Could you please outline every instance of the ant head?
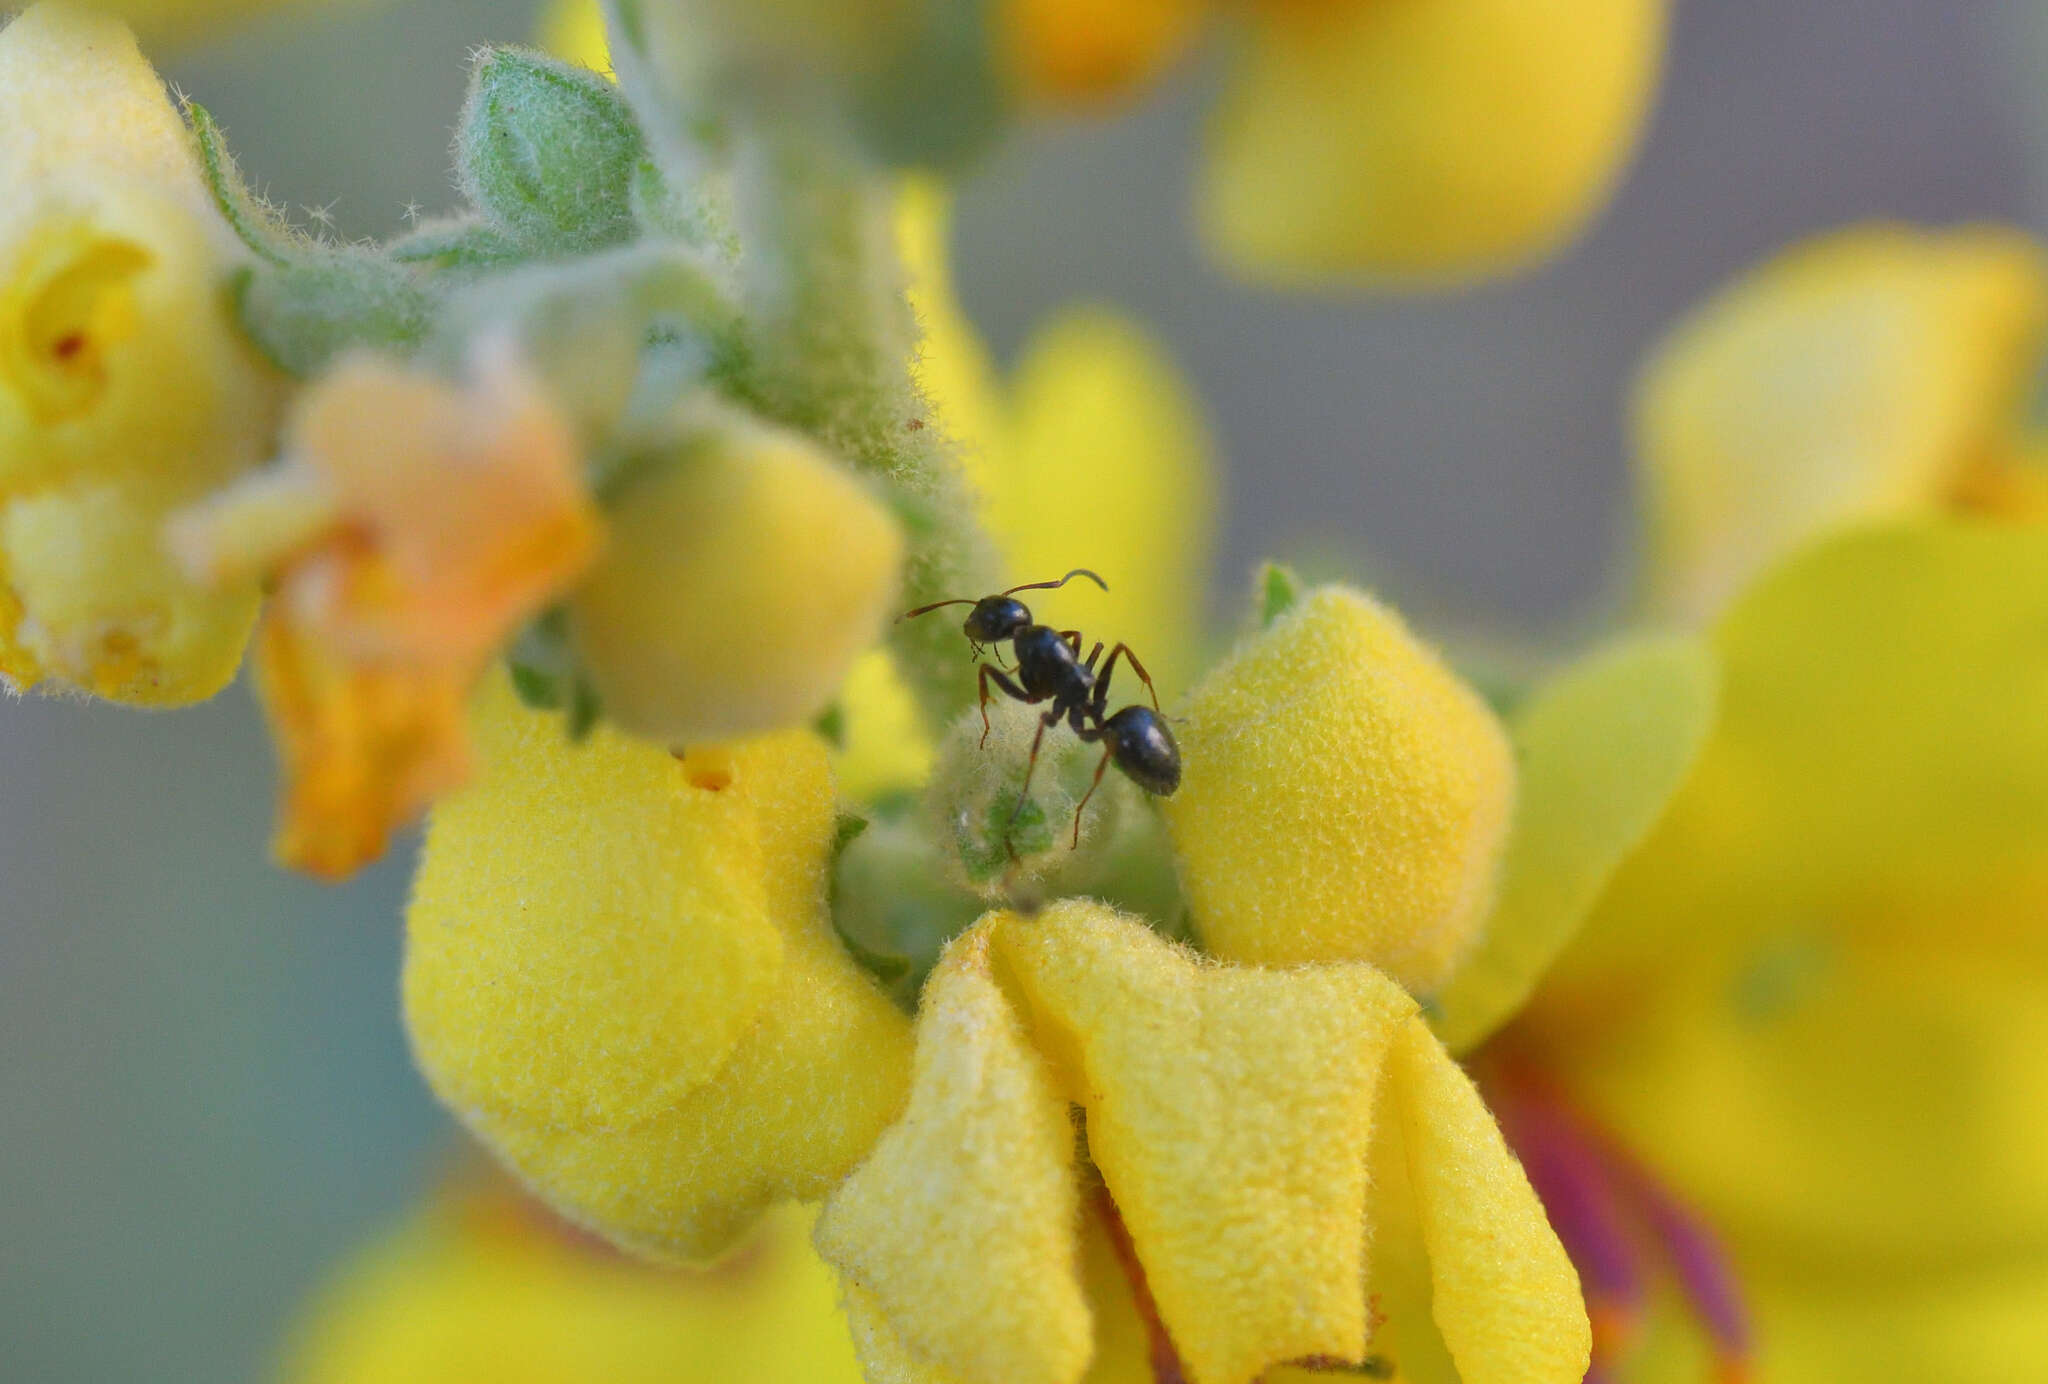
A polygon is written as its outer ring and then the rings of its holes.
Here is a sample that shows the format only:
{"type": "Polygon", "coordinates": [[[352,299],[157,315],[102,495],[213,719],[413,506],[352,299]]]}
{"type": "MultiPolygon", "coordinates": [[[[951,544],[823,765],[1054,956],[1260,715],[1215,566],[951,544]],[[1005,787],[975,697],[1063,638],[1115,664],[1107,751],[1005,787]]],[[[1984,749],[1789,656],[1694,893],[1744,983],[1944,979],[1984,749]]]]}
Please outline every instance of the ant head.
{"type": "Polygon", "coordinates": [[[963,625],[966,636],[975,642],[985,644],[1007,640],[1032,623],[1031,612],[1023,603],[1007,595],[993,595],[977,601],[963,625]]]}

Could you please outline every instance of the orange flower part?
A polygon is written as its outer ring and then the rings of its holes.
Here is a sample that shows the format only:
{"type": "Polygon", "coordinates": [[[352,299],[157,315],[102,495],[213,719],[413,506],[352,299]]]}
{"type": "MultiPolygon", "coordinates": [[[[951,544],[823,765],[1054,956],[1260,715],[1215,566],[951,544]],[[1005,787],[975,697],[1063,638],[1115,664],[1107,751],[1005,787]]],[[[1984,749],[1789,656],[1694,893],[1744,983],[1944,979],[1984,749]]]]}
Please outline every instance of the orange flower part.
{"type": "Polygon", "coordinates": [[[324,878],[340,878],[381,854],[391,832],[469,774],[464,704],[479,674],[506,639],[585,570],[599,548],[600,522],[580,479],[581,457],[570,425],[508,350],[486,347],[460,388],[369,355],[346,361],[305,395],[292,422],[287,461],[219,495],[174,523],[173,542],[190,570],[219,581],[252,571],[269,574],[276,592],[261,640],[258,684],[282,759],[286,779],[276,851],[285,863],[324,878]]]}

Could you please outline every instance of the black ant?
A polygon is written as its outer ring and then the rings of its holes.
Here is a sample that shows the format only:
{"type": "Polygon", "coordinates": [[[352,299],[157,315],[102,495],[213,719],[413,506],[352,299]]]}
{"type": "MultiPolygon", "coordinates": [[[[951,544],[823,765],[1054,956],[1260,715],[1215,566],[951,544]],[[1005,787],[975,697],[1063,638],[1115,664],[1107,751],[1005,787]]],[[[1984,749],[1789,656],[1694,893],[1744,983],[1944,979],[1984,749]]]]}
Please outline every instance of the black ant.
{"type": "Polygon", "coordinates": [[[947,606],[967,604],[973,607],[962,628],[978,659],[986,647],[1009,641],[1016,669],[981,664],[979,675],[980,706],[984,727],[981,743],[985,747],[990,730],[988,707],[991,681],[1007,697],[1028,705],[1052,702],[1041,716],[1011,824],[1022,810],[1046,730],[1065,719],[1083,742],[1107,742],[1088,792],[1075,809],[1072,845],[1077,848],[1082,814],[1112,760],[1140,789],[1158,796],[1170,796],[1181,783],[1180,751],[1161,714],[1153,682],[1135,653],[1119,641],[1098,673],[1096,664],[1105,647],[1099,640],[1084,660],[1080,654],[1082,636],[1079,630],[1057,631],[1035,622],[1027,606],[1013,597],[1019,591],[1060,588],[1077,576],[1086,576],[1107,592],[1107,583],[1093,571],[1077,568],[1058,580],[1025,584],[985,598],[941,601],[906,612],[900,619],[914,618],[947,606]],[[1106,715],[1110,683],[1119,658],[1126,659],[1151,696],[1152,705],[1133,704],[1106,715]]]}

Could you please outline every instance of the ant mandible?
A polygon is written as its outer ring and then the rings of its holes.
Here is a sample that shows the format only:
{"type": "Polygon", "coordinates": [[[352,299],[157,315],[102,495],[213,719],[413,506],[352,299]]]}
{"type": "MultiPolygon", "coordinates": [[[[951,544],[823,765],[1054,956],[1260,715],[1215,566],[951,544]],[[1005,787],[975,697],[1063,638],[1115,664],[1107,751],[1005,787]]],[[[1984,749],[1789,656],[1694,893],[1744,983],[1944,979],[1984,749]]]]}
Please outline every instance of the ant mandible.
{"type": "Polygon", "coordinates": [[[1179,747],[1165,724],[1152,680],[1135,653],[1119,641],[1098,672],[1096,665],[1105,645],[1099,640],[1084,660],[1080,654],[1082,636],[1079,630],[1057,631],[1035,622],[1026,604],[1014,598],[1016,592],[1060,588],[1078,576],[1086,576],[1107,592],[1107,583],[1093,571],[1077,568],[1056,581],[1027,583],[984,598],[941,601],[906,612],[900,619],[914,618],[944,607],[965,604],[973,607],[962,627],[978,658],[987,646],[1010,642],[1017,678],[1007,669],[982,663],[978,676],[984,748],[990,731],[988,708],[991,681],[1007,697],[1028,705],[1052,703],[1040,717],[1012,822],[1025,803],[1045,732],[1064,718],[1083,743],[1107,742],[1090,787],[1075,811],[1072,844],[1077,848],[1082,814],[1112,760],[1142,790],[1158,796],[1170,796],[1181,783],[1179,747]],[[1126,659],[1151,696],[1152,705],[1133,704],[1106,714],[1110,683],[1119,658],[1126,659]]]}

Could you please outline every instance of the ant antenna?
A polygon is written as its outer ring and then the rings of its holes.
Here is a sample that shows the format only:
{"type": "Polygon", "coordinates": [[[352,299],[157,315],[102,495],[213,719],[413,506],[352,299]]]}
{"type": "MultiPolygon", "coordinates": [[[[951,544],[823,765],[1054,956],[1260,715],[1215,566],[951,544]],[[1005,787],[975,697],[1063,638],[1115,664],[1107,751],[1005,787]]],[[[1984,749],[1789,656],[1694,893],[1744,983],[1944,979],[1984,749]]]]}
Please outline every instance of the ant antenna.
{"type": "Polygon", "coordinates": [[[1044,589],[1056,589],[1062,587],[1077,576],[1085,576],[1092,580],[1106,593],[1109,589],[1107,583],[1096,573],[1088,569],[1074,569],[1056,581],[1045,581],[1015,586],[999,594],[1007,596],[1021,591],[1044,589]]]}
{"type": "Polygon", "coordinates": [[[944,607],[962,604],[975,605],[976,601],[972,599],[961,598],[937,602],[907,611],[897,617],[896,624],[906,619],[918,617],[944,607]]]}

